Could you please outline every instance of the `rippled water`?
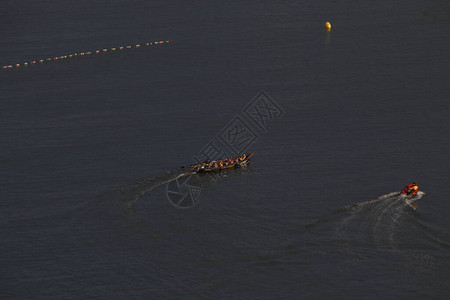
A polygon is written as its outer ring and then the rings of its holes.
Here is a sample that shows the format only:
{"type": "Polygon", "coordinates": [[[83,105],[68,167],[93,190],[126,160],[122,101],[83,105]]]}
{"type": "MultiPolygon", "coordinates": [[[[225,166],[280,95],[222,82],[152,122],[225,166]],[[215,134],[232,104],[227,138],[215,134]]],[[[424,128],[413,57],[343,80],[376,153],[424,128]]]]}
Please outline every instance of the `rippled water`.
{"type": "Polygon", "coordinates": [[[449,139],[448,70],[448,2],[440,1],[360,2],[258,2],[207,4],[176,2],[118,1],[88,2],[13,1],[0,8],[0,66],[21,63],[20,67],[0,70],[0,146],[1,202],[0,293],[4,299],[216,298],[395,299],[448,299],[450,291],[444,279],[448,277],[450,243],[447,195],[449,139]],[[189,167],[211,141],[220,144],[234,122],[243,122],[254,135],[244,151],[256,153],[248,167],[206,176],[189,174],[189,167]],[[263,90],[280,111],[261,126],[252,121],[248,108],[263,90]],[[128,45],[133,48],[25,66],[22,62],[128,45]],[[415,181],[425,193],[414,211],[398,194],[405,184],[415,181]],[[135,44],[171,39],[164,45],[136,48],[135,44]],[[332,32],[324,32],[324,21],[332,22],[332,32]]]}

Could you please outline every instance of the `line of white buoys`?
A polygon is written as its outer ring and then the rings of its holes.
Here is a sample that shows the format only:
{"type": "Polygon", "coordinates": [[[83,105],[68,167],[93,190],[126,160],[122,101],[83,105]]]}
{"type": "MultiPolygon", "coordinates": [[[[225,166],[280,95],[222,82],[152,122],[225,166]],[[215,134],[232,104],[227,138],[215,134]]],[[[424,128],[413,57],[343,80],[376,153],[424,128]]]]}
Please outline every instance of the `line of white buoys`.
{"type": "Polygon", "coordinates": [[[117,47],[109,48],[111,49],[104,48],[101,50],[90,51],[70,54],[67,55],[51,57],[43,59],[38,59],[30,61],[27,61],[21,64],[19,63],[14,64],[10,64],[2,66],[2,69],[11,69],[14,67],[18,68],[22,67],[26,67],[32,64],[43,63],[46,61],[61,60],[61,59],[74,58],[80,56],[90,55],[95,54],[112,51],[130,49],[135,48],[139,48],[143,46],[149,46],[168,43],[173,42],[170,40],[163,41],[147,42],[146,43],[131,45],[117,47]]]}

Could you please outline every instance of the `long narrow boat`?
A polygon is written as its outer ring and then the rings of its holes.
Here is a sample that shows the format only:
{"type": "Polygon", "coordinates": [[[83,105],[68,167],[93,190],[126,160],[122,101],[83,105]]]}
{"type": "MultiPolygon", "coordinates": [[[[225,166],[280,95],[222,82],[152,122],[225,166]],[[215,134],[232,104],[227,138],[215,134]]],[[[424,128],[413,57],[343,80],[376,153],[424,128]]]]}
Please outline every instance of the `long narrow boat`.
{"type": "Polygon", "coordinates": [[[250,159],[253,155],[255,153],[252,153],[246,157],[244,153],[244,155],[240,157],[236,157],[229,159],[225,159],[220,161],[206,162],[202,162],[193,167],[193,171],[196,173],[200,173],[217,172],[223,170],[231,169],[240,167],[244,166],[248,164],[250,159]]]}

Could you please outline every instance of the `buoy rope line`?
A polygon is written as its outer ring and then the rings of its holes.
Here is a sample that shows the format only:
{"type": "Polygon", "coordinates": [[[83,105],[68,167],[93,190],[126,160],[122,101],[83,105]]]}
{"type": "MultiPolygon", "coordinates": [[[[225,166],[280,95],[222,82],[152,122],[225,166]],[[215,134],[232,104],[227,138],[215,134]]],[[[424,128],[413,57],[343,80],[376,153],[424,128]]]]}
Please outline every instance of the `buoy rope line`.
{"type": "Polygon", "coordinates": [[[104,53],[112,51],[122,51],[134,48],[138,48],[164,44],[172,42],[171,40],[166,40],[164,41],[146,42],[146,43],[131,45],[116,47],[108,48],[104,48],[100,50],[82,52],[78,53],[74,53],[66,55],[53,57],[48,57],[48,58],[29,61],[23,63],[11,64],[2,66],[2,69],[10,69],[14,68],[27,67],[31,65],[43,63],[53,61],[73,58],[104,53]]]}

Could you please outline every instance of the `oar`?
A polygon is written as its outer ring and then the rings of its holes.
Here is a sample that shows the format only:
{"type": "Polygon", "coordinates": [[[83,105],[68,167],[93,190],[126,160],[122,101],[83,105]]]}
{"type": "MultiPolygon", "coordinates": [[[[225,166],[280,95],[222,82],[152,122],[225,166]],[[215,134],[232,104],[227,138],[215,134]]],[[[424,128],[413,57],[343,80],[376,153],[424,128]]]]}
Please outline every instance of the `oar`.
{"type": "Polygon", "coordinates": [[[196,168],[198,165],[202,163],[202,162],[199,163],[195,165],[195,166],[185,173],[183,174],[186,175],[196,168]]]}
{"type": "Polygon", "coordinates": [[[250,157],[254,155],[254,153],[252,153],[243,160],[242,161],[238,161],[235,165],[239,165],[239,166],[243,163],[248,161],[250,158],[250,157]]]}
{"type": "Polygon", "coordinates": [[[251,153],[245,160],[251,159],[249,158],[254,155],[254,153],[251,153]]]}

